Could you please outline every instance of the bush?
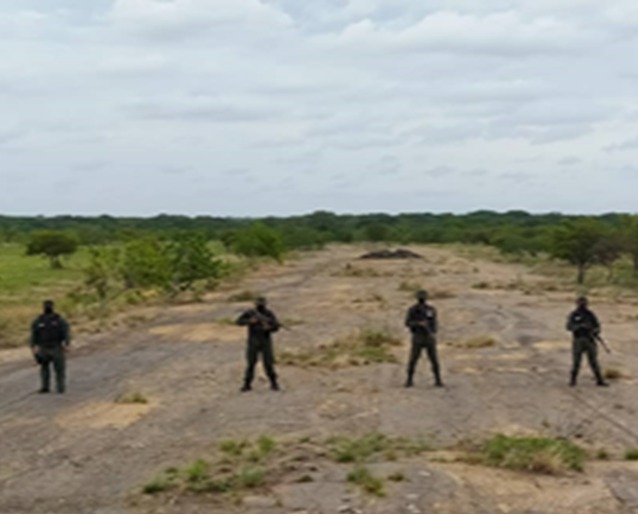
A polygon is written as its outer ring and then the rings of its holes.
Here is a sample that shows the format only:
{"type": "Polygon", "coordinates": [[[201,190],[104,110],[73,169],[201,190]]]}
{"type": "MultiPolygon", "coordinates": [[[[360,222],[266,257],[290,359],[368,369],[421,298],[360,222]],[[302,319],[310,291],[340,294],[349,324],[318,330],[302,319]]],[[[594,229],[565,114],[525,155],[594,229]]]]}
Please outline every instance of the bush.
{"type": "Polygon", "coordinates": [[[27,247],[27,255],[42,255],[50,259],[51,268],[57,269],[62,268],[61,256],[70,255],[76,252],[78,247],[78,242],[75,238],[64,232],[48,231],[41,231],[33,233],[27,247]]]}
{"type": "Polygon", "coordinates": [[[268,257],[280,262],[284,256],[285,250],[282,234],[261,223],[256,223],[249,227],[234,234],[233,248],[238,254],[250,257],[268,257]]]}

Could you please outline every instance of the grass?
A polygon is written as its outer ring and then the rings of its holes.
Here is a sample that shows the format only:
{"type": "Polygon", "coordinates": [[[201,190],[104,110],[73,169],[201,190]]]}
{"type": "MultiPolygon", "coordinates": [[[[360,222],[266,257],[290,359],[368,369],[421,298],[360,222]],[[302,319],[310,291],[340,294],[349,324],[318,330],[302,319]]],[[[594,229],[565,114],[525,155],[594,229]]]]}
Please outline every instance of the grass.
{"type": "Polygon", "coordinates": [[[280,352],[279,361],[283,364],[304,367],[325,367],[333,369],[342,367],[367,365],[382,363],[397,363],[398,359],[392,351],[392,347],[401,345],[401,340],[390,331],[386,329],[365,329],[358,330],[329,344],[320,346],[311,350],[298,352],[280,352]]]}
{"type": "Polygon", "coordinates": [[[132,393],[124,393],[120,395],[115,399],[115,403],[120,404],[148,404],[149,402],[148,398],[142,393],[138,392],[134,392],[132,393]]]}
{"type": "Polygon", "coordinates": [[[478,462],[491,466],[515,470],[552,475],[558,475],[567,471],[582,471],[586,455],[584,450],[567,440],[541,437],[510,437],[503,435],[496,435],[483,445],[477,457],[478,462]]]}
{"type": "Polygon", "coordinates": [[[454,342],[450,344],[456,348],[473,349],[479,349],[484,348],[493,347],[497,345],[497,341],[491,336],[487,335],[481,335],[462,341],[454,342]]]}
{"type": "Polygon", "coordinates": [[[236,303],[243,302],[251,302],[256,300],[259,295],[253,291],[245,290],[233,294],[229,296],[227,301],[233,303],[238,302],[236,303]]]}
{"type": "Polygon", "coordinates": [[[617,368],[608,368],[604,369],[603,374],[604,378],[608,380],[620,380],[626,378],[627,378],[624,372],[623,371],[617,368]]]}
{"type": "Polygon", "coordinates": [[[223,494],[228,493],[239,493],[245,490],[258,488],[266,485],[268,474],[275,475],[279,474],[272,458],[277,446],[274,440],[267,436],[262,436],[254,441],[237,441],[229,440],[221,442],[218,446],[218,452],[211,461],[200,458],[193,461],[182,468],[170,468],[156,477],[142,488],[143,493],[149,495],[159,494],[169,490],[178,490],[182,492],[198,494],[205,493],[223,494]]]}
{"type": "Polygon", "coordinates": [[[383,480],[372,475],[369,469],[363,466],[356,466],[347,476],[347,481],[358,486],[367,493],[380,497],[385,496],[384,485],[383,480]]]}
{"type": "Polygon", "coordinates": [[[638,449],[630,449],[625,452],[625,460],[630,461],[638,461],[638,449]]]}
{"type": "Polygon", "coordinates": [[[432,447],[424,441],[415,441],[405,438],[392,438],[380,433],[371,433],[358,437],[353,438],[341,437],[329,439],[329,445],[331,449],[331,458],[337,463],[362,463],[383,460],[397,460],[398,456],[409,457],[417,455],[425,452],[432,451],[432,447]]]}
{"type": "Polygon", "coordinates": [[[364,278],[374,278],[391,276],[391,273],[385,272],[381,272],[371,267],[365,267],[355,266],[349,263],[343,267],[343,268],[336,272],[332,274],[332,276],[341,277],[364,278]]]}

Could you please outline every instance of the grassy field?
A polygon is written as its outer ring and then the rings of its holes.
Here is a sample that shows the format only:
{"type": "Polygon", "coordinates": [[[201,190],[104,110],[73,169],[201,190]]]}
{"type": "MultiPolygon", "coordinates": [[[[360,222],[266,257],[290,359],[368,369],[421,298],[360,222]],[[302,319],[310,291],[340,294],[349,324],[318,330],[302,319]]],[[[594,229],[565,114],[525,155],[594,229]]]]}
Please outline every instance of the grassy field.
{"type": "Polygon", "coordinates": [[[35,256],[26,256],[24,247],[20,245],[5,244],[0,246],[0,347],[13,347],[26,344],[30,321],[40,312],[42,300],[49,298],[59,301],[73,290],[81,286],[83,279],[82,269],[88,258],[88,250],[80,250],[73,256],[64,260],[64,269],[51,269],[47,259],[35,256]]]}

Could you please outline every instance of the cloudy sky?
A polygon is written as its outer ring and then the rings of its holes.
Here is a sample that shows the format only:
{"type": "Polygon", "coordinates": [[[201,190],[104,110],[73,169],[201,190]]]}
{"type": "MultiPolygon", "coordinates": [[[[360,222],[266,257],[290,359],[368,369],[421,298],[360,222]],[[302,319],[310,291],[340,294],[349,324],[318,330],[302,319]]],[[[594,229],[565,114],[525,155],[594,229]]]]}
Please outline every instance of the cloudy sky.
{"type": "Polygon", "coordinates": [[[0,214],[149,214],[161,213],[248,215],[305,213],[320,209],[344,212],[470,211],[478,209],[583,212],[638,211],[638,2],[632,0],[277,0],[5,0],[0,2],[0,214]]]}

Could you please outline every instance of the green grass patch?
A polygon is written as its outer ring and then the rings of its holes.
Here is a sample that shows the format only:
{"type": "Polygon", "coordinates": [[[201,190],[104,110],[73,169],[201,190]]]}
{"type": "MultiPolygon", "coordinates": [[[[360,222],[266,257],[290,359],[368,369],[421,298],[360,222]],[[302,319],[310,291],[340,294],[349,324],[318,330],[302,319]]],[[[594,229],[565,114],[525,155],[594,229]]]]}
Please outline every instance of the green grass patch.
{"type": "Polygon", "coordinates": [[[139,392],[134,392],[132,393],[124,393],[120,395],[115,399],[115,403],[120,404],[148,404],[149,402],[148,398],[143,394],[139,392]]]}
{"type": "Polygon", "coordinates": [[[347,476],[348,482],[355,484],[367,493],[380,497],[385,496],[384,485],[383,480],[373,475],[368,468],[361,466],[356,466],[347,476]]]}
{"type": "Polygon", "coordinates": [[[361,463],[373,461],[391,461],[396,460],[400,457],[409,457],[433,450],[431,445],[424,441],[405,438],[394,438],[378,433],[370,433],[359,437],[352,438],[344,437],[330,438],[329,443],[332,459],[339,463],[361,463]]]}
{"type": "Polygon", "coordinates": [[[481,449],[479,459],[483,464],[503,468],[544,474],[555,475],[568,471],[582,471],[586,455],[585,451],[566,439],[557,439],[538,437],[511,437],[503,435],[497,435],[485,443],[481,449]]]}
{"type": "Polygon", "coordinates": [[[397,363],[398,361],[391,348],[401,345],[401,340],[390,331],[386,329],[361,329],[326,345],[322,345],[311,350],[299,352],[280,352],[279,359],[280,364],[304,367],[325,367],[333,369],[351,366],[358,366],[382,363],[397,363]]]}
{"type": "Polygon", "coordinates": [[[638,448],[634,448],[636,449],[630,449],[625,452],[625,460],[632,461],[638,461],[638,448]]]}

